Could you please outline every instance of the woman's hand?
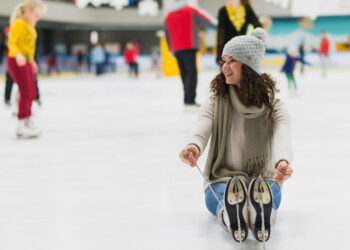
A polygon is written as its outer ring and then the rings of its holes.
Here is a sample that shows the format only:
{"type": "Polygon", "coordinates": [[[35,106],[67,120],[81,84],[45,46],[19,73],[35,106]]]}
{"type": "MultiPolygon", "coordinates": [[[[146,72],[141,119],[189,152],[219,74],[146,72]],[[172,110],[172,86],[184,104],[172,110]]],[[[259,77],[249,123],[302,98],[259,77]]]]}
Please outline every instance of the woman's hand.
{"type": "Polygon", "coordinates": [[[198,147],[195,145],[191,144],[187,146],[180,152],[179,156],[182,161],[187,164],[193,167],[195,166],[199,157],[200,152],[198,147]]]}
{"type": "Polygon", "coordinates": [[[17,66],[21,67],[24,66],[27,62],[26,58],[20,53],[17,53],[16,56],[15,60],[16,59],[17,66]]]}
{"type": "Polygon", "coordinates": [[[38,72],[38,67],[37,63],[33,60],[31,63],[31,66],[34,74],[38,72]]]}
{"type": "Polygon", "coordinates": [[[290,178],[291,178],[293,171],[293,170],[289,165],[287,161],[283,160],[279,162],[275,170],[276,176],[275,181],[279,184],[281,185],[285,181],[290,178]]]}

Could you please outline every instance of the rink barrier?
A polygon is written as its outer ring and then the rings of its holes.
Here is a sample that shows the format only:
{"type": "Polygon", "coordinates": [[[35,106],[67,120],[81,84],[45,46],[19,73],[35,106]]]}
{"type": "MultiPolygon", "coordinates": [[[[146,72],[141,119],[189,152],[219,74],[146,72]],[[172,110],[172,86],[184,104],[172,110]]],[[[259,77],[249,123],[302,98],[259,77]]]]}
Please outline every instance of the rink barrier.
{"type": "MultiPolygon", "coordinates": [[[[57,56],[57,62],[60,75],[55,72],[52,76],[74,76],[74,74],[77,70],[77,61],[75,56],[57,56]],[[65,74],[70,73],[70,75],[65,74]]],[[[159,56],[149,55],[139,55],[138,60],[140,72],[150,72],[161,71],[162,64],[159,56]]],[[[333,52],[329,55],[328,62],[329,67],[335,69],[350,69],[350,52],[333,52]]],[[[285,54],[281,53],[267,53],[263,61],[263,68],[269,68],[280,69],[285,61],[285,54]]],[[[219,70],[219,66],[215,62],[215,55],[211,54],[201,54],[198,58],[198,68],[201,70],[219,70]]],[[[128,66],[125,64],[123,56],[117,55],[113,55],[111,58],[112,64],[107,67],[107,72],[127,72],[128,66]]],[[[319,55],[315,52],[305,54],[305,60],[311,64],[310,69],[317,69],[321,67],[319,55]]],[[[39,70],[40,75],[46,75],[47,70],[46,57],[41,55],[38,60],[39,70]]],[[[5,59],[0,66],[0,80],[4,82],[5,66],[5,59]]],[[[82,68],[81,73],[88,73],[88,63],[85,61],[82,68]]],[[[94,72],[94,65],[91,65],[90,72],[94,72]]]]}

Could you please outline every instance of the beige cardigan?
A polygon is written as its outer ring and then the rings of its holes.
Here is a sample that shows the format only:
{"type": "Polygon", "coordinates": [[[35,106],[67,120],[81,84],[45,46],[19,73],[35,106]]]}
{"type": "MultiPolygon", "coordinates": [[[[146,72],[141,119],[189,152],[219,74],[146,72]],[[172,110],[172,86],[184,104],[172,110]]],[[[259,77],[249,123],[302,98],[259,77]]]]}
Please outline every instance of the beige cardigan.
{"type": "MultiPolygon", "coordinates": [[[[285,160],[291,163],[292,159],[291,134],[289,113],[286,106],[283,102],[278,101],[275,106],[273,133],[272,144],[272,159],[270,159],[270,166],[266,176],[264,177],[271,179],[275,179],[275,165],[281,160],[285,160]]],[[[226,149],[224,159],[225,165],[235,171],[242,171],[243,167],[244,135],[244,118],[241,116],[234,109],[234,111],[231,129],[226,145],[226,149]]],[[[194,144],[199,147],[201,156],[205,149],[211,135],[214,117],[215,105],[215,99],[212,97],[207,99],[200,108],[197,125],[193,134],[188,144],[194,144]]],[[[222,181],[223,182],[227,181],[227,178],[221,178],[212,182],[214,183],[222,181]]]]}

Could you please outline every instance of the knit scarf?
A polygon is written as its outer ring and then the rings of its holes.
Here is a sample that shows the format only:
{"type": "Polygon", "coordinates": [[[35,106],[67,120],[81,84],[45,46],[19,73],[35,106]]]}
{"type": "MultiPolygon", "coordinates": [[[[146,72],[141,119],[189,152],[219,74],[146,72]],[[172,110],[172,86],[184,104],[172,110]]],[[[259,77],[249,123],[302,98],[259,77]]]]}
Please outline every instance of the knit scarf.
{"type": "Polygon", "coordinates": [[[213,129],[208,156],[204,172],[209,181],[214,181],[219,178],[228,177],[235,175],[236,171],[231,170],[224,165],[225,148],[231,127],[233,110],[234,108],[245,120],[245,141],[243,161],[243,172],[247,174],[251,178],[258,176],[259,174],[264,175],[268,168],[271,151],[270,147],[271,133],[270,123],[268,119],[268,108],[264,105],[260,108],[252,106],[245,106],[241,103],[232,84],[229,88],[229,98],[218,96],[216,100],[213,129]]]}

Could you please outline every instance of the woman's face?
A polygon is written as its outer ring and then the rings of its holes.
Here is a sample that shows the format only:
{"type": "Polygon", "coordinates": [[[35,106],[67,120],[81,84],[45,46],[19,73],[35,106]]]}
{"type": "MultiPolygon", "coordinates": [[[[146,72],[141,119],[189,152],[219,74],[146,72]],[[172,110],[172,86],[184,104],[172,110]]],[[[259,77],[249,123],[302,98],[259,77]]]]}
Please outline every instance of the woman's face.
{"type": "Polygon", "coordinates": [[[240,83],[242,71],[242,63],[236,59],[228,55],[224,55],[223,58],[224,63],[222,67],[222,71],[225,76],[226,82],[226,84],[232,85],[236,85],[239,87],[240,87],[240,83]]]}
{"type": "Polygon", "coordinates": [[[34,26],[35,26],[37,22],[38,22],[40,18],[40,14],[35,9],[33,10],[30,8],[26,8],[24,12],[24,18],[26,21],[34,26]]]}

